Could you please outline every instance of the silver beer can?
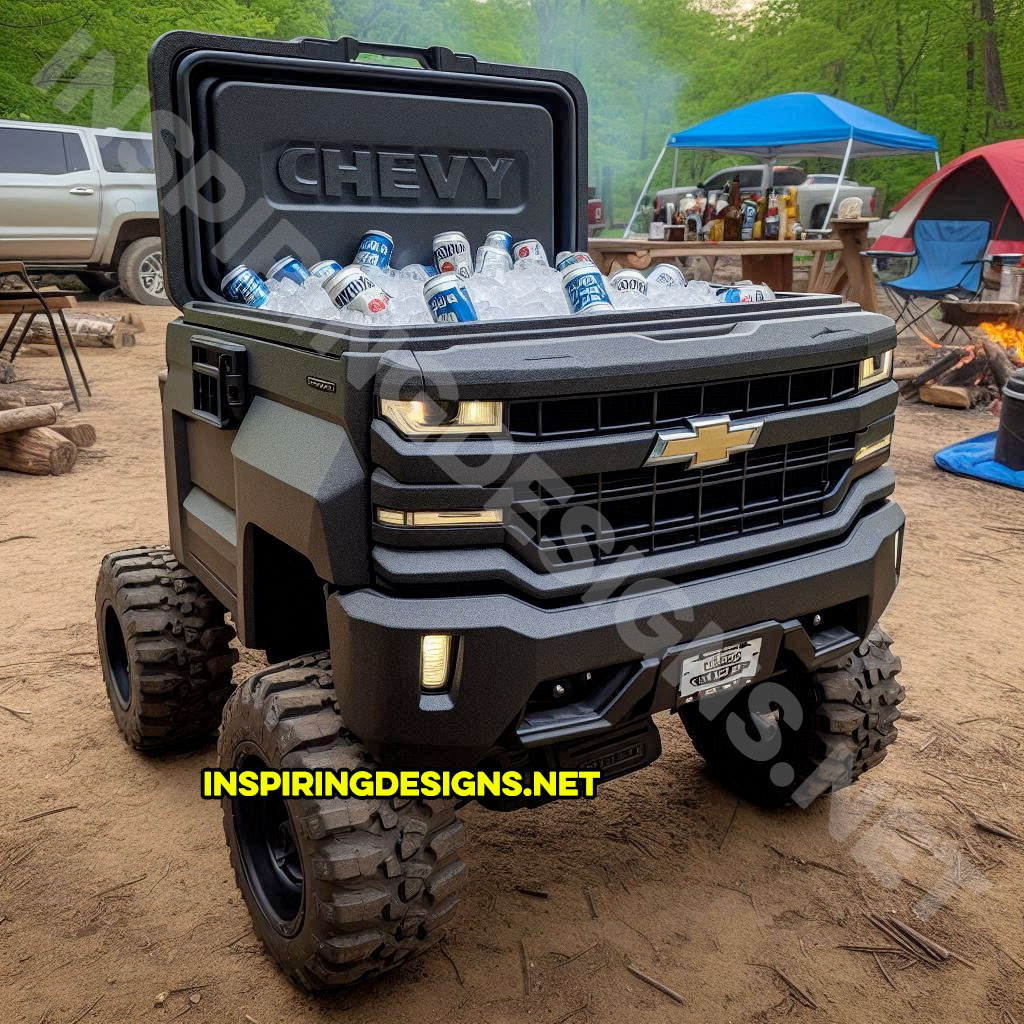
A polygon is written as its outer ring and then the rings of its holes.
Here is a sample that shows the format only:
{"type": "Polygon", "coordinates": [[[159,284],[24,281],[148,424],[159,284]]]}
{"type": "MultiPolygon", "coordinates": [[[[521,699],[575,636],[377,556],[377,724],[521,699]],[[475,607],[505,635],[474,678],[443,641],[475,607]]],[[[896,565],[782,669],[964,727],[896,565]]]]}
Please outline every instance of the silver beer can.
{"type": "Polygon", "coordinates": [[[381,314],[387,309],[391,296],[370,279],[359,266],[351,265],[335,274],[325,282],[323,286],[331,300],[338,308],[374,316],[381,314]]]}
{"type": "Polygon", "coordinates": [[[547,266],[548,262],[545,250],[538,239],[526,239],[513,244],[513,255],[517,263],[522,262],[540,263],[547,266]]]}
{"type": "Polygon", "coordinates": [[[630,269],[623,269],[614,274],[609,280],[610,288],[620,292],[634,292],[643,295],[648,295],[648,281],[639,271],[630,269]]]}
{"type": "Polygon", "coordinates": [[[460,278],[467,279],[473,274],[473,263],[472,252],[467,238],[462,232],[449,231],[435,234],[432,245],[434,261],[438,273],[455,272],[460,278]]]}
{"type": "Polygon", "coordinates": [[[679,268],[673,264],[663,263],[651,269],[647,276],[647,282],[666,287],[683,287],[686,283],[685,276],[679,268]]]}
{"type": "Polygon", "coordinates": [[[486,274],[492,276],[509,271],[512,266],[512,259],[506,248],[485,244],[478,249],[476,254],[475,269],[476,274],[486,274]]]}

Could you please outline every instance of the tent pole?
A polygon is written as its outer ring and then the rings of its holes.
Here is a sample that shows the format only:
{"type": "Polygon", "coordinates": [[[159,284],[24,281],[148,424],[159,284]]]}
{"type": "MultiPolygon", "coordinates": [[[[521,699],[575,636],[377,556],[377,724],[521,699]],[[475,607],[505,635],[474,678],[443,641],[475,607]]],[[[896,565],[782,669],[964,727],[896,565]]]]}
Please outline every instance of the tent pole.
{"type": "Polygon", "coordinates": [[[935,159],[936,170],[940,170],[942,165],[941,166],[941,161],[939,153],[937,149],[934,153],[935,159]]]}
{"type": "Polygon", "coordinates": [[[823,231],[827,231],[838,197],[843,182],[845,178],[848,165],[852,149],[853,138],[852,133],[848,142],[834,193],[829,205],[822,228],[823,231]]]}
{"type": "Polygon", "coordinates": [[[665,154],[668,146],[668,136],[666,142],[663,146],[657,159],[639,195],[629,220],[623,233],[623,238],[628,238],[634,221],[639,211],[644,196],[647,192],[665,154]]]}
{"type": "Polygon", "coordinates": [[[676,148],[674,156],[673,166],[672,185],[673,188],[677,187],[678,179],[679,154],[679,149],[676,148]]]}

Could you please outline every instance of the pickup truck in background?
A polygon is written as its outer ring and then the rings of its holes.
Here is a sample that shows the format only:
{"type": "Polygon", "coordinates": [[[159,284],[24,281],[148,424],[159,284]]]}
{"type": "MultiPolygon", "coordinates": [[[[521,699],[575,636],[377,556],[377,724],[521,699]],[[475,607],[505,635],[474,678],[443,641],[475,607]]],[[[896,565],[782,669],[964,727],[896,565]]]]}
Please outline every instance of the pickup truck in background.
{"type": "Polygon", "coordinates": [[[142,304],[166,305],[152,142],[150,134],[75,126],[0,120],[0,258],[24,262],[32,272],[75,273],[90,290],[100,292],[117,284],[128,297],[142,304]]]}
{"type": "MultiPolygon", "coordinates": [[[[699,190],[706,192],[716,191],[727,193],[734,178],[739,175],[741,192],[743,198],[763,196],[770,188],[785,189],[796,186],[799,224],[808,229],[822,229],[825,225],[825,219],[839,176],[834,174],[807,173],[799,166],[774,165],[763,164],[731,167],[716,171],[703,182],[696,185],[678,186],[659,190],[654,199],[653,220],[664,221],[667,202],[673,203],[677,209],[687,193],[695,194],[699,190]]],[[[842,199],[854,196],[862,198],[865,216],[875,212],[875,188],[861,186],[847,177],[840,188],[836,207],[842,199]]]]}

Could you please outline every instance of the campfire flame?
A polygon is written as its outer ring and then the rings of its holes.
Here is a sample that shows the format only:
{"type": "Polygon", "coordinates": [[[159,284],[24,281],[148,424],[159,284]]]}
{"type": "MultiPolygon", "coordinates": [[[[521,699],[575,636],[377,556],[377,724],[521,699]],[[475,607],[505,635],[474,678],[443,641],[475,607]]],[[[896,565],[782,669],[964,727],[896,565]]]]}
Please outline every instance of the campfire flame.
{"type": "Polygon", "coordinates": [[[1008,350],[1018,363],[1024,363],[1024,330],[1012,326],[1004,322],[996,323],[986,322],[979,325],[991,340],[999,344],[1008,350]]]}

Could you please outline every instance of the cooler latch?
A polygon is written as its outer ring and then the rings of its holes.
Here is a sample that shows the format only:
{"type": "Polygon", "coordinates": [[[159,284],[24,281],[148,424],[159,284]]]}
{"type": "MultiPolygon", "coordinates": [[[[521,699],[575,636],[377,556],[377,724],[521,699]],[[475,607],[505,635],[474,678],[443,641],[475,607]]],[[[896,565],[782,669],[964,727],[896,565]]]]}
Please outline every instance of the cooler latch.
{"type": "Polygon", "coordinates": [[[235,426],[243,416],[248,402],[247,351],[243,345],[194,335],[191,340],[192,358],[193,412],[199,417],[221,428],[235,426]]]}

